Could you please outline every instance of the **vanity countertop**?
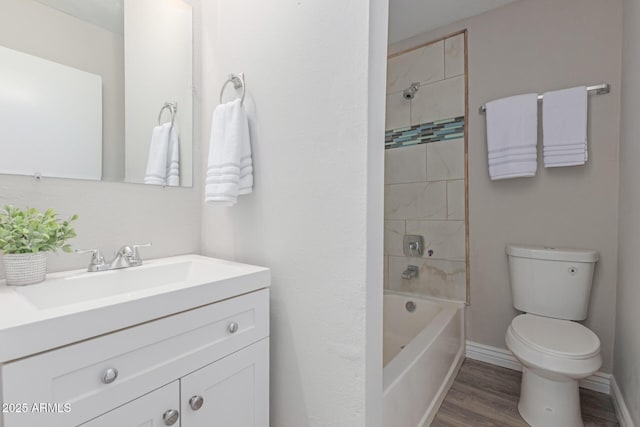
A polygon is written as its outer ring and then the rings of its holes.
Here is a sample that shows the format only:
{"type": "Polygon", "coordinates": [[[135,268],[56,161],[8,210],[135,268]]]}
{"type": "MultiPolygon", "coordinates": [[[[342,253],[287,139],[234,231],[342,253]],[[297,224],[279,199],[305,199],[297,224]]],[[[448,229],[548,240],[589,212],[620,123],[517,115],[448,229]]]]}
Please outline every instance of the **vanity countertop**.
{"type": "Polygon", "coordinates": [[[270,286],[270,270],[266,268],[196,255],[185,255],[146,261],[144,265],[127,269],[88,273],[84,269],[51,274],[47,275],[47,280],[39,284],[22,287],[6,286],[5,281],[0,281],[0,363],[6,362],[122,329],[142,323],[265,288],[270,286]],[[117,290],[93,296],[91,287],[110,290],[112,285],[117,290]],[[150,286],[138,284],[150,278],[160,284],[150,286]],[[132,289],[125,288],[131,284],[132,289]]]}

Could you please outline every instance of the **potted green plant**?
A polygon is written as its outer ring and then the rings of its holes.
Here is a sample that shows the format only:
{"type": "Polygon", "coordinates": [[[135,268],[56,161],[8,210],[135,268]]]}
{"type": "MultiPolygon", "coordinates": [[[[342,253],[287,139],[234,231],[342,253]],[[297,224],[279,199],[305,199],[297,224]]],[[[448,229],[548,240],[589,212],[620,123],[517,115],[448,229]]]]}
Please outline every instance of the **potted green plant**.
{"type": "Polygon", "coordinates": [[[45,280],[46,272],[46,252],[56,252],[59,248],[66,252],[71,252],[73,248],[66,242],[77,235],[70,224],[78,218],[76,214],[67,220],[60,220],[53,209],[48,209],[43,212],[33,208],[22,210],[10,205],[0,209],[0,249],[3,253],[7,284],[20,286],[38,283],[45,280]]]}

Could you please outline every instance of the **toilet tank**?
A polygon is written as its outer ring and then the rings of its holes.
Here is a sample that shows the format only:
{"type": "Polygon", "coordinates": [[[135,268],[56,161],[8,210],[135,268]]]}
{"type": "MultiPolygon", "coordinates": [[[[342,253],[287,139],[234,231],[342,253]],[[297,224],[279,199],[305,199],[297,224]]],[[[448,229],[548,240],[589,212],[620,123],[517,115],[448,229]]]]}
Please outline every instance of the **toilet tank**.
{"type": "Polygon", "coordinates": [[[506,250],[509,261],[510,280],[514,307],[523,312],[560,319],[571,320],[583,320],[587,317],[594,267],[599,258],[598,252],[592,250],[520,245],[507,245],[506,250]]]}

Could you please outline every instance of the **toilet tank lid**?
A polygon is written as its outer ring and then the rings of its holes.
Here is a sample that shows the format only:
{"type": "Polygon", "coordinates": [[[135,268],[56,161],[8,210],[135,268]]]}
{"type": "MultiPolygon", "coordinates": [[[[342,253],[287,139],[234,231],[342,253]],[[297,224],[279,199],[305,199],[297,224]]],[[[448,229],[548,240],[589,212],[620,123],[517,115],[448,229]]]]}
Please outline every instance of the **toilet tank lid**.
{"type": "Polygon", "coordinates": [[[525,258],[539,259],[561,261],[586,262],[595,262],[599,260],[599,255],[597,251],[586,249],[566,248],[529,245],[518,245],[512,244],[506,246],[506,253],[510,256],[525,258]]]}

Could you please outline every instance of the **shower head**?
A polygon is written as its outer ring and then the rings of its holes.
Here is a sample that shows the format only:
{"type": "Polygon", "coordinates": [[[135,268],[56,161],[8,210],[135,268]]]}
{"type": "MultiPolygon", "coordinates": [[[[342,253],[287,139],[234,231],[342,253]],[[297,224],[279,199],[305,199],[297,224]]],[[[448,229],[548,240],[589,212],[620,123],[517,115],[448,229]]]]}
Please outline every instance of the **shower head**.
{"type": "Polygon", "coordinates": [[[408,88],[403,91],[403,98],[407,100],[412,100],[415,96],[420,87],[420,83],[419,82],[415,82],[411,84],[409,88],[408,88]]]}

